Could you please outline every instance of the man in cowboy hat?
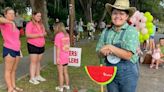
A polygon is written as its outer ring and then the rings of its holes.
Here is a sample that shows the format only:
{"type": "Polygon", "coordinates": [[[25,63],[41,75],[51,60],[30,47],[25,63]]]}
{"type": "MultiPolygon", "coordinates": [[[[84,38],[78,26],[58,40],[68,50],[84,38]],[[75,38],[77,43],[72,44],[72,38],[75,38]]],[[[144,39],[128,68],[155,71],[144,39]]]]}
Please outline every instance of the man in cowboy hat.
{"type": "Polygon", "coordinates": [[[98,54],[101,58],[104,57],[105,57],[105,62],[107,66],[117,66],[117,71],[116,75],[114,79],[111,83],[107,85],[107,88],[108,92],[135,92],[137,84],[138,78],[138,69],[137,64],[138,60],[138,56],[136,52],[136,50],[139,45],[138,33],[134,27],[130,26],[127,22],[129,18],[130,17],[131,17],[136,10],[136,8],[132,7],[129,6],[129,0],[115,0],[117,1],[113,4],[115,5],[108,4],[108,3],[105,5],[106,9],[111,16],[111,18],[112,24],[110,28],[104,29],[102,33],[98,43],[97,44],[96,50],[98,54]]]}

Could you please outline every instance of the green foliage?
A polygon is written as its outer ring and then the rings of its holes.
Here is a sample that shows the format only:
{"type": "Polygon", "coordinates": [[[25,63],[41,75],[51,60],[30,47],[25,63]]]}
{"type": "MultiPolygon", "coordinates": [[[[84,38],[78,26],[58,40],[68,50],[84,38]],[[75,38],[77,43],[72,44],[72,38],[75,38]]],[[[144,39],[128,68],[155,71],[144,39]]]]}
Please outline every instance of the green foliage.
{"type": "Polygon", "coordinates": [[[162,8],[162,5],[161,7],[160,2],[163,0],[138,0],[137,5],[139,6],[136,6],[138,10],[142,11],[143,12],[149,11],[153,16],[155,18],[157,18],[161,20],[164,20],[164,18],[162,17],[164,14],[163,10],[164,12],[164,8],[162,8]]]}
{"type": "Polygon", "coordinates": [[[6,7],[11,7],[16,11],[20,13],[23,13],[27,11],[25,10],[28,5],[29,7],[29,3],[27,1],[29,0],[4,0],[4,2],[2,3],[0,3],[0,7],[1,5],[0,10],[2,14],[2,10],[6,7]]]}

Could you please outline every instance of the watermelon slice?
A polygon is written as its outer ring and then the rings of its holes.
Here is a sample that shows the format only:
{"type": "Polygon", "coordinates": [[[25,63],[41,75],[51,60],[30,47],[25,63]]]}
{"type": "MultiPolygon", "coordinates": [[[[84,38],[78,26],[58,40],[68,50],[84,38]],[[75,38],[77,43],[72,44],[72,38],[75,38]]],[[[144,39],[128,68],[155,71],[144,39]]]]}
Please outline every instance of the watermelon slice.
{"type": "Polygon", "coordinates": [[[111,82],[112,82],[112,81],[114,78],[116,74],[117,68],[118,67],[110,66],[85,66],[85,69],[90,78],[95,82],[101,85],[105,85],[111,82]]]}

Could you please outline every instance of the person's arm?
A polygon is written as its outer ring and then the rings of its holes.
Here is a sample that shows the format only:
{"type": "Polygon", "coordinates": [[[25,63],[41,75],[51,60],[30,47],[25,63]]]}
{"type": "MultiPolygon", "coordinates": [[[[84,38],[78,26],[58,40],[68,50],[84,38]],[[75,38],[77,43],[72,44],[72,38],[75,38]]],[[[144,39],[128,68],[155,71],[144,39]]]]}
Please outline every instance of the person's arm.
{"type": "Polygon", "coordinates": [[[163,58],[164,56],[164,54],[162,53],[160,53],[160,57],[163,58]]]}
{"type": "Polygon", "coordinates": [[[138,34],[136,30],[134,29],[130,30],[132,31],[125,32],[127,33],[125,37],[125,39],[124,46],[121,48],[116,47],[112,45],[106,45],[101,48],[100,51],[104,56],[106,56],[110,54],[112,54],[116,55],[116,56],[126,60],[130,60],[134,54],[136,54],[137,47],[139,46],[138,34]]]}
{"type": "Polygon", "coordinates": [[[112,54],[117,55],[115,56],[119,57],[123,59],[130,60],[133,54],[131,51],[126,50],[116,47],[112,45],[106,45],[105,46],[104,45],[100,51],[100,53],[104,56],[108,56],[106,55],[112,54]]]}
{"type": "MultiPolygon", "coordinates": [[[[102,32],[96,47],[96,51],[99,57],[103,57],[106,56],[104,52],[104,55],[101,51],[101,48],[105,45],[104,38],[105,33],[106,29],[104,29],[103,32],[102,32]]],[[[107,53],[107,52],[106,51],[106,53],[107,53]]]]}
{"type": "Polygon", "coordinates": [[[10,21],[3,17],[0,17],[0,23],[2,24],[9,23],[13,24],[15,22],[11,21],[10,21]]]}
{"type": "Polygon", "coordinates": [[[26,33],[26,37],[28,38],[32,38],[30,39],[35,38],[44,37],[44,34],[30,34],[26,33]]]}
{"type": "Polygon", "coordinates": [[[54,39],[54,44],[56,47],[56,64],[60,64],[60,53],[61,41],[61,37],[62,39],[61,35],[59,35],[57,34],[54,39]]]}
{"type": "Polygon", "coordinates": [[[0,17],[0,24],[11,23],[13,28],[11,29],[14,31],[15,31],[16,27],[15,23],[12,21],[10,21],[5,18],[1,16],[0,17]]]}
{"type": "Polygon", "coordinates": [[[56,48],[56,64],[60,64],[60,49],[57,45],[56,48]]]}
{"type": "Polygon", "coordinates": [[[45,29],[44,25],[42,25],[43,27],[43,35],[46,36],[47,36],[47,33],[45,29]]]}

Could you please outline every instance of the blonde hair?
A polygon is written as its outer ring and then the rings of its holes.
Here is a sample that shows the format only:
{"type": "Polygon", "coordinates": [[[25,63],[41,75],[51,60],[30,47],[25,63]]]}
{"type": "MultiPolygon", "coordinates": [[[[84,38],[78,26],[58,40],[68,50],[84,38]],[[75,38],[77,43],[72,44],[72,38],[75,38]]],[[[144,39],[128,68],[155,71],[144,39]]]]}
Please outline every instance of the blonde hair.
{"type": "Polygon", "coordinates": [[[65,28],[64,23],[60,22],[58,23],[53,25],[54,33],[55,35],[60,32],[63,32],[65,36],[68,34],[65,28]]]}
{"type": "Polygon", "coordinates": [[[7,14],[8,11],[13,10],[13,11],[15,10],[10,7],[6,7],[3,12],[4,12],[4,15],[7,14]]]}

